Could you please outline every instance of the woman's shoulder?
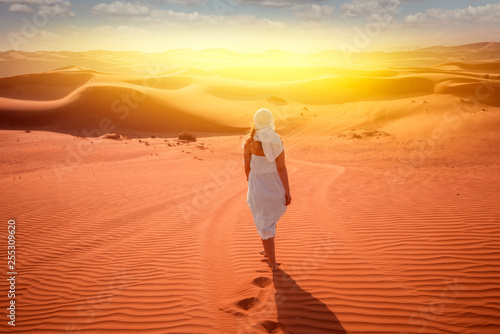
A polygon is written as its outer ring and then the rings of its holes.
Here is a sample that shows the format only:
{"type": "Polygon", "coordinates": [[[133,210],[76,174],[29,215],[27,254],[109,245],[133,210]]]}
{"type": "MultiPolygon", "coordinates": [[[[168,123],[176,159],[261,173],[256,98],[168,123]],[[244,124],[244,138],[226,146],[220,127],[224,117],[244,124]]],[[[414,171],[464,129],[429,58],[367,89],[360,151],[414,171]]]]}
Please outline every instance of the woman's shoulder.
{"type": "Polygon", "coordinates": [[[252,137],[251,139],[250,135],[248,135],[244,138],[243,142],[243,146],[246,148],[250,147],[252,142],[252,137]]]}

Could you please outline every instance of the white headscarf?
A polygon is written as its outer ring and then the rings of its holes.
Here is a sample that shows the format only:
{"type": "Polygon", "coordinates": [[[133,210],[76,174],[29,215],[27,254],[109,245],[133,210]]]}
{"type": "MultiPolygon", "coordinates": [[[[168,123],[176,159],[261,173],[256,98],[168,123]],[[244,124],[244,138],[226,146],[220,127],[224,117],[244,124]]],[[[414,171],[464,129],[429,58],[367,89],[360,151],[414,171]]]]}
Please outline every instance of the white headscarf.
{"type": "Polygon", "coordinates": [[[268,109],[263,108],[257,111],[254,116],[254,122],[256,130],[255,132],[254,139],[261,142],[266,159],[270,162],[272,162],[280,155],[284,148],[281,140],[278,134],[274,131],[275,127],[272,114],[268,109]]]}

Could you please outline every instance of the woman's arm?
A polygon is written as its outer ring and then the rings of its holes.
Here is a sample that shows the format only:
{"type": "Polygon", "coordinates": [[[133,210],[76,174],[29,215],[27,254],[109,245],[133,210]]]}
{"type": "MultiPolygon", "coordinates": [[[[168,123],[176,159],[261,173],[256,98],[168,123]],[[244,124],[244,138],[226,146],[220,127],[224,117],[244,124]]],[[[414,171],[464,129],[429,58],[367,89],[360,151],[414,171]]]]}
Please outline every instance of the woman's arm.
{"type": "Polygon", "coordinates": [[[288,206],[291,202],[290,188],[289,187],[288,175],[285,162],[285,152],[284,149],[276,159],[276,162],[279,175],[286,192],[285,195],[286,205],[288,206]]]}
{"type": "Polygon", "coordinates": [[[248,182],[248,180],[250,171],[251,167],[250,169],[251,151],[250,142],[249,140],[246,144],[245,142],[244,151],[244,157],[245,171],[247,179],[248,182]]]}

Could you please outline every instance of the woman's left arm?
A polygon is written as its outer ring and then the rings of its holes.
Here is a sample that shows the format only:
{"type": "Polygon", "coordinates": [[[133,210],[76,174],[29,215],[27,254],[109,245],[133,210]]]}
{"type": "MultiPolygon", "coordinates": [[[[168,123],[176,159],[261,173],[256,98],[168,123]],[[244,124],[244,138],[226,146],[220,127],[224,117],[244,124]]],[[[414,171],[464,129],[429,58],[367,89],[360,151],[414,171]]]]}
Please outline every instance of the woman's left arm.
{"type": "Polygon", "coordinates": [[[247,179],[247,182],[249,178],[249,174],[251,169],[250,165],[251,155],[251,149],[250,144],[251,143],[247,142],[244,147],[244,157],[245,171],[247,179]]]}

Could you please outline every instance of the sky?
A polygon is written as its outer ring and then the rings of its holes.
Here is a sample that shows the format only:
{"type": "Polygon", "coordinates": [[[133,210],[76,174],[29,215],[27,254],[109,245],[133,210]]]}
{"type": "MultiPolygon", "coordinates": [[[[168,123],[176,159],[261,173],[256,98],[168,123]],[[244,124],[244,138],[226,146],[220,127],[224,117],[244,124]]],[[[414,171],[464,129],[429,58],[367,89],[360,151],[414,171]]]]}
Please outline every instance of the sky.
{"type": "Polygon", "coordinates": [[[69,0],[0,0],[0,51],[14,50],[35,51],[75,51],[98,50],[158,52],[174,49],[190,48],[199,50],[223,48],[239,52],[255,53],[273,49],[297,53],[310,53],[333,49],[352,52],[373,51],[397,51],[437,45],[456,45],[487,41],[500,41],[500,0],[331,0],[165,0],[110,1],[96,0],[85,1],[69,0]]]}

